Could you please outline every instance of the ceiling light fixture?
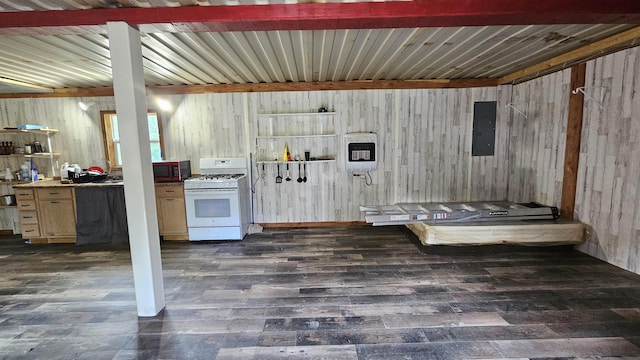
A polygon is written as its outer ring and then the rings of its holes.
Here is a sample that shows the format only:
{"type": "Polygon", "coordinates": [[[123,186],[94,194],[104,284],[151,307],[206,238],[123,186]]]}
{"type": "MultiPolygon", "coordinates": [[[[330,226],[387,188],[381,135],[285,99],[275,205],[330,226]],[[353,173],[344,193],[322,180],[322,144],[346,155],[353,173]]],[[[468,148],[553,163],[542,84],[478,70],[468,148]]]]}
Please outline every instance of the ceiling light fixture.
{"type": "Polygon", "coordinates": [[[81,109],[81,110],[86,111],[92,106],[95,105],[95,102],[93,102],[85,103],[79,100],[78,105],[81,109]]]}
{"type": "Polygon", "coordinates": [[[170,111],[172,110],[172,106],[170,102],[164,99],[157,98],[156,100],[156,104],[158,105],[161,110],[166,111],[170,111]]]}

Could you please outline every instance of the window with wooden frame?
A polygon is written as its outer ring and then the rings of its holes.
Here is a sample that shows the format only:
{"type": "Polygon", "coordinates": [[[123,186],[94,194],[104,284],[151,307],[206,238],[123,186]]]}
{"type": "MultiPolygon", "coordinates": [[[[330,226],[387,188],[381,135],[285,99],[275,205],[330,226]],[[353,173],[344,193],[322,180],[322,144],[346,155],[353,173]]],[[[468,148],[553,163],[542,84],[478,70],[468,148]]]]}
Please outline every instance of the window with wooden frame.
{"type": "MultiPolygon", "coordinates": [[[[105,154],[111,165],[113,170],[120,170],[122,167],[122,155],[118,125],[118,119],[115,111],[101,111],[101,119],[105,154]]],[[[156,111],[149,110],[147,114],[151,154],[152,161],[159,161],[164,159],[164,148],[163,144],[161,120],[160,116],[156,111]]]]}

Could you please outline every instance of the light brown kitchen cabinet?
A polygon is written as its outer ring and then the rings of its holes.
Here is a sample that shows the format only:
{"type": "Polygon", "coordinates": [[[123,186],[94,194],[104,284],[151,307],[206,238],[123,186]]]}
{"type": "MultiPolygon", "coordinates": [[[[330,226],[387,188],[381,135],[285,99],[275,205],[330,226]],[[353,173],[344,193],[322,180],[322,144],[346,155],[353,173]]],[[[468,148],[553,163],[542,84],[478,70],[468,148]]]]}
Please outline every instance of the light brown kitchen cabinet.
{"type": "Polygon", "coordinates": [[[33,189],[15,189],[15,193],[17,204],[19,219],[22,231],[22,238],[27,239],[35,238],[40,236],[39,221],[37,211],[36,201],[34,191],[33,189]]]}
{"type": "MultiPolygon", "coordinates": [[[[35,185],[14,186],[22,231],[22,237],[34,244],[59,243],[75,243],[77,236],[77,212],[74,186],[48,186],[40,182],[35,185]]],[[[159,230],[163,240],[188,240],[188,233],[183,183],[161,183],[155,184],[155,189],[159,230]]]]}
{"type": "Polygon", "coordinates": [[[188,240],[188,232],[186,218],[186,209],[185,204],[183,183],[159,183],[155,185],[156,202],[158,218],[159,232],[164,240],[188,240]]]}
{"type": "Polygon", "coordinates": [[[74,193],[73,189],[69,188],[44,188],[40,189],[36,189],[36,197],[41,237],[46,238],[48,243],[75,243],[76,237],[76,211],[74,193]]]}

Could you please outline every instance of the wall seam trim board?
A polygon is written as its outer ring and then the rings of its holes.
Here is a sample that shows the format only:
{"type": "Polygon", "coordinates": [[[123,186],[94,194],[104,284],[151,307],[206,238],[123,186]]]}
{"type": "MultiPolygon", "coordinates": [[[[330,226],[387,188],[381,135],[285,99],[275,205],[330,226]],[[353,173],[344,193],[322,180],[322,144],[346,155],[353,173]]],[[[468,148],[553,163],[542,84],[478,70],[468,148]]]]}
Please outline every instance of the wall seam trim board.
{"type": "Polygon", "coordinates": [[[399,168],[400,158],[397,153],[400,148],[400,111],[399,111],[401,104],[401,92],[397,90],[394,94],[394,106],[395,108],[393,113],[394,119],[394,142],[393,147],[394,151],[393,162],[394,175],[393,179],[394,189],[394,204],[399,202],[398,190],[399,192],[399,181],[400,173],[399,168]]]}
{"type": "MultiPolygon", "coordinates": [[[[248,93],[243,93],[242,97],[243,115],[243,120],[245,147],[245,154],[252,154],[251,147],[250,127],[249,114],[249,102],[248,93]]],[[[252,177],[253,167],[253,156],[249,156],[249,164],[247,164],[249,170],[250,188],[250,193],[249,193],[251,205],[251,217],[250,222],[254,224],[254,198],[253,194],[254,190],[253,175],[252,177]]]]}

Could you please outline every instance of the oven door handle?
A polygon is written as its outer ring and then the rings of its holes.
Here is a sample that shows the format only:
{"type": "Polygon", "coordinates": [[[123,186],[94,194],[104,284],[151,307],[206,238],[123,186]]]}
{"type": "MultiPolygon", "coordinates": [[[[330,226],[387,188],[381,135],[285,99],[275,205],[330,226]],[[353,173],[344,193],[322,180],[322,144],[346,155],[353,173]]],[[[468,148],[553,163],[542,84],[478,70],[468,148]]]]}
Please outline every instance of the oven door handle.
{"type": "Polygon", "coordinates": [[[198,195],[209,194],[220,195],[235,194],[237,193],[237,189],[187,189],[189,190],[185,190],[185,196],[192,195],[198,195]]]}

